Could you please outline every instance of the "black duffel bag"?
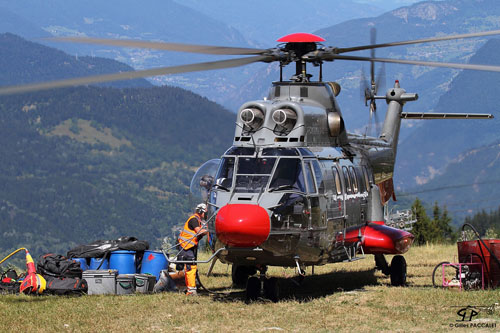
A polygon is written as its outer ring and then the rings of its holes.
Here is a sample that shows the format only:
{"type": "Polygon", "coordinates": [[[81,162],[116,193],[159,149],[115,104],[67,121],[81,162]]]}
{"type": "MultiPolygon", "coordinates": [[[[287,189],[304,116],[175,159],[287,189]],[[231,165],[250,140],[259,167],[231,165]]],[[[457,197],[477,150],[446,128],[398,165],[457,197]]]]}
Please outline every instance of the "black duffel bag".
{"type": "Polygon", "coordinates": [[[46,289],[44,293],[55,295],[79,295],[87,293],[88,289],[87,283],[85,279],[75,278],[62,278],[46,276],[46,289]]]}
{"type": "Polygon", "coordinates": [[[37,264],[37,272],[46,278],[48,277],[67,278],[82,278],[82,270],[79,263],[65,257],[61,255],[53,254],[46,254],[40,256],[37,264]]]}

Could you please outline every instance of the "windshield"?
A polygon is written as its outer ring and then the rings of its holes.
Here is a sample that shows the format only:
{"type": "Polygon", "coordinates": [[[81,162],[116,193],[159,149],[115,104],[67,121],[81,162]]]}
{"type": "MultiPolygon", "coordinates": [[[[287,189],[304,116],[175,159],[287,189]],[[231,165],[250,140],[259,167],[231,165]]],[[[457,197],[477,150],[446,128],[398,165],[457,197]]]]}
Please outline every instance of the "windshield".
{"type": "Polygon", "coordinates": [[[235,188],[235,192],[253,193],[257,193],[266,187],[276,161],[276,158],[265,158],[243,157],[238,157],[238,164],[235,188]]]}
{"type": "Polygon", "coordinates": [[[245,174],[271,174],[276,158],[262,158],[244,157],[240,157],[238,164],[238,170],[237,175],[245,174]]]}
{"type": "Polygon", "coordinates": [[[275,172],[272,178],[271,183],[269,189],[270,191],[289,190],[294,190],[302,192],[306,192],[301,160],[297,158],[281,158],[279,162],[275,172]]]}

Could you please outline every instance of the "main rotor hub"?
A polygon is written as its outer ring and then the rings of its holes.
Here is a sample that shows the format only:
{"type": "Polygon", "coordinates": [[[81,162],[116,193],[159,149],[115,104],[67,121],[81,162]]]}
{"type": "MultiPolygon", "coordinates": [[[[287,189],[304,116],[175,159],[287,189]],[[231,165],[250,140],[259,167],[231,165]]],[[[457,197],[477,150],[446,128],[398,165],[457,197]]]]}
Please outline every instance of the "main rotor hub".
{"type": "Polygon", "coordinates": [[[300,60],[302,56],[310,52],[317,50],[317,43],[325,41],[324,39],[316,35],[311,34],[307,33],[295,33],[284,36],[276,41],[286,43],[284,50],[294,53],[295,57],[294,61],[300,60]]]}

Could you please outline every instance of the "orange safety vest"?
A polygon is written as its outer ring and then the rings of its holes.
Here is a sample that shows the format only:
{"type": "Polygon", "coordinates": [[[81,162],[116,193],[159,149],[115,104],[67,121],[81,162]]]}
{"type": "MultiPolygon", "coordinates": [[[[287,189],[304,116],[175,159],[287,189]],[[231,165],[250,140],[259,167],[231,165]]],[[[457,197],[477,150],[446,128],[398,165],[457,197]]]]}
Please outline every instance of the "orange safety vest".
{"type": "Polygon", "coordinates": [[[184,225],[184,227],[179,236],[178,242],[183,249],[186,250],[198,245],[198,238],[195,231],[191,229],[189,229],[188,223],[191,218],[196,218],[198,222],[200,227],[201,227],[201,219],[196,213],[188,218],[184,225]]]}

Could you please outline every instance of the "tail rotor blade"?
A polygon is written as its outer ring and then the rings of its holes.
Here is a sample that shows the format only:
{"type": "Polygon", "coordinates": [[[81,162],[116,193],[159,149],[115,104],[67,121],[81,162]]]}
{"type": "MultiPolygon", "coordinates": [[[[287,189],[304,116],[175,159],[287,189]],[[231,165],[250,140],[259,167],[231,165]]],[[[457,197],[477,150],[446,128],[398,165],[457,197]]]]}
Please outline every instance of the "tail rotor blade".
{"type": "Polygon", "coordinates": [[[375,94],[377,94],[379,90],[380,91],[384,91],[386,87],[386,78],[385,63],[382,63],[378,73],[375,86],[376,86],[376,89],[375,94]]]}
{"type": "MultiPolygon", "coordinates": [[[[370,61],[370,66],[371,84],[373,89],[375,86],[375,72],[374,68],[375,64],[373,61],[370,61]]],[[[372,45],[376,44],[376,28],[372,27],[370,30],[370,42],[372,45]]],[[[375,50],[373,47],[370,51],[371,58],[375,58],[375,50]]]]}

